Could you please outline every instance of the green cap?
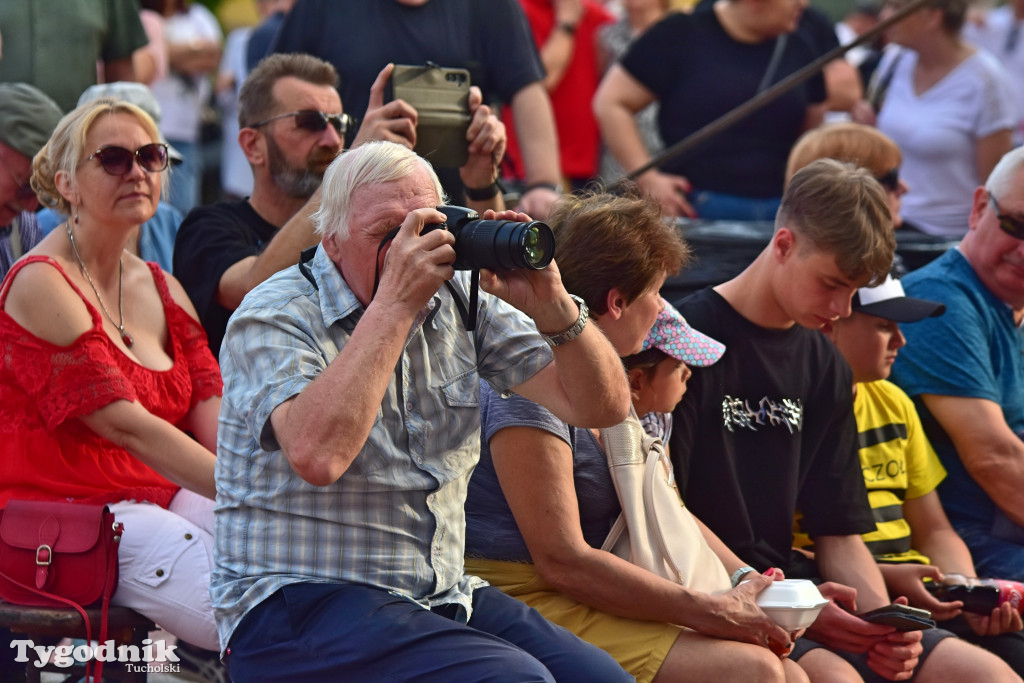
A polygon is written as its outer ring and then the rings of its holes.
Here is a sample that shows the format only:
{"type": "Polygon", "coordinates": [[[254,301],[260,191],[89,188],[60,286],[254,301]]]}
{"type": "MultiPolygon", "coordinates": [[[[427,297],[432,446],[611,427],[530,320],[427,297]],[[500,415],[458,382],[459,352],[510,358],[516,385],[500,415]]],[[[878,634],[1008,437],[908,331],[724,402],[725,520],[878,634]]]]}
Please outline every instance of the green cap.
{"type": "Polygon", "coordinates": [[[30,158],[34,157],[45,144],[63,115],[57,104],[48,96],[33,86],[22,83],[0,83],[0,141],[30,158]]]}

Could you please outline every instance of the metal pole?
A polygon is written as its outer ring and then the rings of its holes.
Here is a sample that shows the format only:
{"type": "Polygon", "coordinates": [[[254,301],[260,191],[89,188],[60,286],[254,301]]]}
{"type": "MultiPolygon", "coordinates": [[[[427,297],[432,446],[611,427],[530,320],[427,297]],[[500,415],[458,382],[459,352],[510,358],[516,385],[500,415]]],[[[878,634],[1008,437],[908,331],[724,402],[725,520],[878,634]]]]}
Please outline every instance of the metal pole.
{"type": "Polygon", "coordinates": [[[844,55],[849,50],[871,41],[891,26],[930,2],[932,0],[913,0],[878,24],[846,45],[839,45],[785,78],[661,152],[644,165],[628,174],[626,178],[632,180],[649,170],[681,156],[703,142],[733,125],[743,118],[779,97],[789,89],[805,81],[818,72],[829,62],[844,55]]]}

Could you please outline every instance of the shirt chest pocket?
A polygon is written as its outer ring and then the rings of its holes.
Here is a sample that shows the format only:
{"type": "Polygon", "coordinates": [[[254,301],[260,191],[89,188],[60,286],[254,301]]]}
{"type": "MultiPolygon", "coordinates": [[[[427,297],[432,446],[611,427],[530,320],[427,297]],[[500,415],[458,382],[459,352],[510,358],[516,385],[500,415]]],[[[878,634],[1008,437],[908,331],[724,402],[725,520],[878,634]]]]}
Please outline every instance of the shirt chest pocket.
{"type": "Polygon", "coordinates": [[[480,403],[480,397],[479,376],[475,367],[443,383],[440,387],[446,407],[454,409],[463,408],[471,408],[479,411],[480,403]]]}
{"type": "Polygon", "coordinates": [[[440,388],[443,400],[441,423],[448,436],[449,447],[443,451],[444,468],[450,477],[457,478],[474,466],[478,458],[480,426],[480,393],[479,376],[475,368],[465,372],[442,384],[440,388]]]}

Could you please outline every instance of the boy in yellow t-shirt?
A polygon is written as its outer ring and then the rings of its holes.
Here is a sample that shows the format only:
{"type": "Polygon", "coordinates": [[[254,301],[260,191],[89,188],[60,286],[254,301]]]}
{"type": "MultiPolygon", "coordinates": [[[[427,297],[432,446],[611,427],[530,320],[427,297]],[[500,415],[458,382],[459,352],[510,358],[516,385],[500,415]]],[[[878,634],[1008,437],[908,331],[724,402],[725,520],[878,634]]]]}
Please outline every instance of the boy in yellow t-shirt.
{"type": "Polygon", "coordinates": [[[950,525],[935,489],[946,473],[927,439],[912,401],[900,388],[886,380],[900,348],[906,343],[898,324],[943,314],[945,307],[940,303],[906,296],[899,282],[890,276],[878,287],[859,289],[852,301],[852,316],[826,324],[822,330],[835,344],[853,370],[854,409],[858,431],[859,453],[869,499],[876,521],[876,530],[862,537],[877,560],[891,595],[906,595],[911,605],[930,610],[945,628],[1005,659],[1019,675],[1024,667],[1024,639],[1021,616],[1006,602],[987,616],[962,612],[962,602],[941,602],[926,589],[923,579],[942,580],[944,573],[975,577],[975,568],[969,550],[950,525]]]}

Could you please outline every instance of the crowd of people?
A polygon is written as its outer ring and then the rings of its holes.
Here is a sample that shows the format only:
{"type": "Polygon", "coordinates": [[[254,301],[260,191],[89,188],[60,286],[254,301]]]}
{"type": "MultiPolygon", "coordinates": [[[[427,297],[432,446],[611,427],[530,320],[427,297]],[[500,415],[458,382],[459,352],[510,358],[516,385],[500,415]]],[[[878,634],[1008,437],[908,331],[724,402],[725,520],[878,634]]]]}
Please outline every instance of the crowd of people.
{"type": "MultiPolygon", "coordinates": [[[[711,0],[686,7],[657,0],[363,0],[352,2],[258,0],[261,24],[223,37],[205,6],[185,0],[29,0],[0,6],[0,507],[20,499],[104,503],[125,526],[114,604],[137,610],[178,639],[183,667],[204,680],[841,681],[1023,681],[1024,605],[1009,599],[980,612],[931,588],[978,577],[1024,581],[1024,232],[1024,154],[1020,87],[1005,67],[1024,52],[1024,7],[974,16],[964,0],[931,0],[889,31],[870,83],[844,58],[689,154],[622,183],[615,179],[838,45],[835,29],[803,0],[711,0]],[[666,577],[610,551],[605,542],[625,511],[604,431],[637,419],[665,447],[663,465],[695,533],[671,541],[706,560],[708,577],[666,577]],[[740,275],[669,303],[662,286],[692,261],[682,218],[775,221],[770,241],[740,275]],[[390,92],[396,64],[466,68],[460,168],[435,167],[422,141],[422,112],[390,92]],[[202,109],[214,96],[235,119],[222,201],[200,201],[202,109]],[[790,632],[757,605],[761,592],[782,579],[811,579],[827,602],[811,626],[790,632]],[[542,235],[526,249],[542,268],[474,266],[494,244],[457,227],[445,204],[466,207],[482,228],[542,235]],[[897,229],[962,238],[957,246],[898,280],[897,229]],[[894,603],[929,610],[938,627],[911,631],[860,617],[894,603]],[[74,68],[56,68],[53,42],[75,46],[74,68]],[[56,38],[46,17],[62,16],[81,39],[56,38]],[[1000,57],[979,36],[1002,35],[1000,57]]],[[[0,678],[21,675],[8,653],[0,630],[0,678]]]]}

